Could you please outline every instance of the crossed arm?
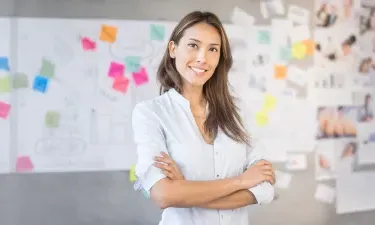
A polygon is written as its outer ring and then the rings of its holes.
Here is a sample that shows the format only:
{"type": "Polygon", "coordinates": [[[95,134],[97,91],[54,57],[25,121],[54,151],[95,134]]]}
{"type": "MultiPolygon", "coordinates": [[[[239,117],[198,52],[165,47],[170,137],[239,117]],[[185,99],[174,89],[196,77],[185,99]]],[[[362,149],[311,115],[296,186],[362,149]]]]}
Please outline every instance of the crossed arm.
{"type": "MultiPolygon", "coordinates": [[[[151,189],[151,198],[157,203],[160,208],[175,207],[196,207],[214,209],[234,209],[258,203],[256,197],[252,191],[256,191],[259,194],[264,196],[264,193],[268,194],[265,200],[263,196],[263,202],[271,201],[273,197],[273,187],[270,185],[274,183],[274,177],[273,173],[269,179],[270,183],[266,181],[259,184],[259,179],[253,184],[258,184],[253,188],[249,189],[249,182],[244,182],[242,176],[233,178],[210,181],[200,181],[198,182],[185,180],[175,162],[166,154],[162,152],[162,157],[156,157],[155,167],[161,169],[166,177],[157,182],[151,189]]],[[[266,161],[259,161],[252,166],[262,168],[267,168],[269,163],[266,161]]],[[[253,174],[261,170],[253,170],[253,174]]]]}

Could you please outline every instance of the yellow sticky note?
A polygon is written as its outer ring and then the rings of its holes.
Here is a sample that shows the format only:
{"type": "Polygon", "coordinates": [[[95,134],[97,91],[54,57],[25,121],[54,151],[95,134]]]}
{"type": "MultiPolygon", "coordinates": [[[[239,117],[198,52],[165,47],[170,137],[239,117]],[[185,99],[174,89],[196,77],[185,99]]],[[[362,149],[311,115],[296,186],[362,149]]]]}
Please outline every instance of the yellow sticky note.
{"type": "Polygon", "coordinates": [[[135,171],[135,166],[131,166],[130,168],[129,175],[129,179],[131,183],[132,181],[132,183],[136,181],[137,179],[137,177],[135,171]]]}
{"type": "Polygon", "coordinates": [[[275,107],[277,101],[276,97],[273,96],[267,93],[268,94],[265,94],[263,105],[263,110],[267,111],[270,112],[268,111],[273,111],[275,107]]]}
{"type": "Polygon", "coordinates": [[[304,58],[306,56],[307,50],[307,46],[304,44],[300,42],[295,42],[297,43],[293,44],[292,50],[292,54],[293,58],[300,59],[304,58]]]}
{"type": "Polygon", "coordinates": [[[267,125],[269,120],[268,117],[267,113],[264,111],[258,111],[260,112],[256,113],[255,117],[257,125],[260,127],[267,125]]]}

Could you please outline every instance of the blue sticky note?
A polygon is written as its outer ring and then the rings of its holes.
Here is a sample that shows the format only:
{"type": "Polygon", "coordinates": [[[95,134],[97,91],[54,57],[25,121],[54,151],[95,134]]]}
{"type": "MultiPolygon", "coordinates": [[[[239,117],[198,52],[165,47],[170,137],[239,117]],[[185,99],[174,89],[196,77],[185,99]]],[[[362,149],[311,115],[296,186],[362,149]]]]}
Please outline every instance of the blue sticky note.
{"type": "Polygon", "coordinates": [[[151,24],[150,27],[150,39],[153,40],[162,41],[164,40],[165,32],[165,27],[163,25],[159,25],[151,24]]]}
{"type": "Polygon", "coordinates": [[[10,70],[9,63],[9,59],[6,57],[0,57],[0,71],[3,70],[8,71],[10,70]]]}
{"type": "Polygon", "coordinates": [[[125,62],[126,70],[132,73],[134,72],[138,72],[139,71],[141,66],[140,64],[140,60],[141,60],[139,56],[128,56],[126,57],[125,58],[125,62]]]}
{"type": "Polygon", "coordinates": [[[282,60],[287,62],[291,60],[292,56],[291,49],[290,47],[281,47],[279,50],[279,58],[282,60]]]}
{"type": "Polygon", "coordinates": [[[258,39],[258,43],[261,44],[270,44],[271,42],[271,34],[269,30],[259,30],[258,33],[257,37],[258,39]]]}
{"type": "Polygon", "coordinates": [[[48,83],[49,83],[49,79],[43,76],[42,76],[39,75],[35,77],[33,85],[33,89],[36,91],[44,93],[47,91],[48,83]]]}

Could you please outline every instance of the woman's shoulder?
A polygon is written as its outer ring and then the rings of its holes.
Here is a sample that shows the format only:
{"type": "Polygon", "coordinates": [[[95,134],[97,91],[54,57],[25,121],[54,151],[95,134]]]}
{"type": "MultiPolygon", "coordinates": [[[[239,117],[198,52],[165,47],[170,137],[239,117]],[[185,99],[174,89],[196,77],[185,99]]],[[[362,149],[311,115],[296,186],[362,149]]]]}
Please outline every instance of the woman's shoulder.
{"type": "Polygon", "coordinates": [[[168,98],[166,93],[162,94],[153,98],[141,101],[135,104],[134,108],[133,109],[133,114],[138,113],[142,113],[157,112],[167,105],[168,98]]]}

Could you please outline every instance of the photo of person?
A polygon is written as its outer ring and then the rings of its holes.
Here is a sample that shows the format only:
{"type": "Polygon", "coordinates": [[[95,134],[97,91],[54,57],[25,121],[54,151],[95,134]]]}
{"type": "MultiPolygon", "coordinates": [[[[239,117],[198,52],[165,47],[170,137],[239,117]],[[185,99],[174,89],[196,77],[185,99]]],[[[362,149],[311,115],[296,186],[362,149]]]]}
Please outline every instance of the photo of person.
{"type": "Polygon", "coordinates": [[[362,10],[363,12],[360,18],[360,39],[361,51],[371,53],[375,52],[375,8],[373,7],[367,7],[363,5],[362,6],[362,10]]]}
{"type": "Polygon", "coordinates": [[[363,92],[356,92],[354,93],[353,94],[353,103],[358,106],[357,109],[357,122],[362,122],[360,123],[368,122],[372,122],[374,118],[374,101],[373,96],[371,93],[363,92]]]}
{"type": "Polygon", "coordinates": [[[351,137],[356,137],[357,133],[356,125],[355,120],[356,122],[356,110],[355,112],[356,107],[348,106],[339,106],[335,107],[319,107],[317,115],[318,125],[316,138],[319,139],[351,137]]]}
{"type": "Polygon", "coordinates": [[[315,24],[317,27],[326,28],[332,27],[339,23],[344,23],[352,19],[359,18],[356,15],[356,10],[357,9],[353,8],[359,4],[355,4],[355,1],[361,1],[359,0],[316,0],[316,8],[317,10],[315,14],[315,24]]]}
{"type": "Polygon", "coordinates": [[[330,140],[326,139],[328,140],[323,140],[318,142],[316,146],[315,152],[315,172],[316,180],[326,180],[333,179],[335,174],[334,175],[335,169],[335,161],[336,157],[335,150],[335,140],[330,140]]]}
{"type": "Polygon", "coordinates": [[[326,28],[334,25],[337,20],[338,16],[338,11],[336,6],[332,4],[326,3],[322,3],[318,9],[315,16],[316,16],[316,26],[326,28]]]}
{"type": "Polygon", "coordinates": [[[353,46],[357,43],[357,39],[356,35],[352,34],[351,34],[339,44],[330,37],[328,35],[326,43],[318,42],[315,44],[315,48],[317,52],[322,53],[323,57],[330,61],[337,61],[341,58],[342,58],[351,54],[353,46]]]}

